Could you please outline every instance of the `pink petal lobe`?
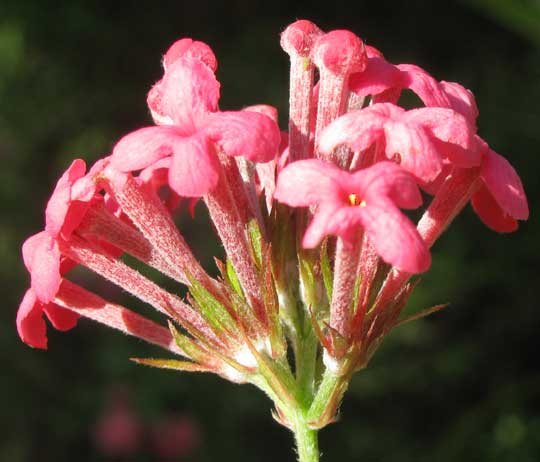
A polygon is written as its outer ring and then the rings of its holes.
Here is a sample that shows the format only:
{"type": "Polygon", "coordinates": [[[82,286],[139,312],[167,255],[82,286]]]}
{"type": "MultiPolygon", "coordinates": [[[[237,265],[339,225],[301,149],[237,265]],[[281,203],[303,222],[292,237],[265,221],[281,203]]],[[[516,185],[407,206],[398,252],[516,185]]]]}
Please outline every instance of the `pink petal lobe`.
{"type": "Polygon", "coordinates": [[[32,289],[29,289],[25,294],[17,313],[16,323],[19,336],[23,342],[34,348],[47,349],[46,325],[42,313],[42,305],[37,299],[32,289]]]}
{"type": "Polygon", "coordinates": [[[32,255],[25,255],[29,251],[23,245],[23,256],[25,263],[29,262],[30,266],[29,270],[31,274],[31,286],[39,300],[44,303],[48,303],[54,299],[59,287],[61,278],[60,273],[60,253],[57,242],[47,232],[43,232],[33,237],[40,239],[32,249],[32,255]]]}
{"type": "Polygon", "coordinates": [[[503,210],[489,191],[484,185],[478,191],[473,194],[471,201],[474,210],[485,225],[496,232],[505,233],[513,232],[518,229],[518,222],[503,210]]]}
{"type": "Polygon", "coordinates": [[[262,104],[257,104],[259,105],[254,105],[246,107],[241,110],[245,111],[254,112],[264,114],[273,120],[277,123],[278,121],[278,111],[276,107],[270,105],[262,104]]]}
{"type": "Polygon", "coordinates": [[[404,215],[388,200],[369,201],[365,207],[358,207],[363,225],[378,254],[387,262],[406,272],[413,273],[420,273],[426,271],[431,263],[431,255],[413,223],[404,215]]]}
{"type": "Polygon", "coordinates": [[[397,155],[400,165],[405,169],[423,181],[428,182],[436,178],[442,169],[442,163],[439,154],[431,141],[429,136],[421,126],[399,122],[391,121],[385,124],[386,142],[386,154],[389,159],[394,159],[397,155]]]}
{"type": "Polygon", "coordinates": [[[295,161],[288,165],[279,173],[274,198],[293,207],[301,207],[319,203],[323,201],[332,201],[337,204],[341,204],[340,191],[340,185],[343,179],[347,174],[343,172],[333,164],[321,160],[313,159],[295,161]]]}
{"type": "Polygon", "coordinates": [[[305,248],[315,248],[322,240],[326,235],[333,234],[332,231],[328,226],[333,216],[335,216],[336,212],[340,210],[340,207],[334,204],[322,203],[317,209],[312,220],[307,228],[302,241],[302,246],[305,248]]]}
{"type": "Polygon", "coordinates": [[[186,197],[202,197],[214,188],[217,184],[219,177],[219,165],[212,145],[209,139],[203,136],[196,136],[188,138],[182,138],[178,139],[175,145],[175,150],[169,171],[169,182],[170,186],[178,195],[186,197]]]}
{"type": "Polygon", "coordinates": [[[168,67],[161,84],[161,107],[163,115],[170,117],[176,126],[193,131],[203,123],[206,115],[218,109],[219,93],[220,85],[211,69],[201,61],[184,58],[179,58],[168,67]]]}
{"type": "Polygon", "coordinates": [[[450,107],[450,103],[446,94],[440,85],[438,81],[425,71],[418,66],[407,64],[401,64],[396,67],[403,73],[404,86],[415,92],[426,106],[437,107],[450,107]]]}
{"type": "Polygon", "coordinates": [[[321,135],[318,148],[322,153],[327,154],[331,153],[334,149],[343,144],[349,145],[354,152],[362,152],[368,148],[384,134],[384,125],[387,120],[387,116],[378,112],[373,110],[374,106],[368,108],[348,113],[340,117],[328,125],[324,130],[321,135]]]}
{"type": "Polygon", "coordinates": [[[445,92],[450,103],[449,107],[466,117],[470,124],[474,127],[476,126],[476,120],[479,114],[475,99],[473,93],[458,83],[452,82],[441,81],[440,84],[444,92],[445,92]]]}
{"type": "Polygon", "coordinates": [[[276,158],[281,140],[281,134],[276,122],[266,115],[262,113],[250,111],[231,111],[229,112],[219,112],[208,116],[204,131],[219,147],[225,153],[230,156],[241,156],[256,162],[267,162],[276,158]]]}
{"type": "Polygon", "coordinates": [[[85,175],[86,165],[84,161],[76,158],[59,180],[48,202],[45,213],[46,219],[46,228],[48,232],[55,236],[59,234],[70,206],[72,197],[71,190],[74,183],[85,175]]]}
{"type": "Polygon", "coordinates": [[[529,213],[527,199],[520,179],[517,173],[510,163],[503,157],[489,148],[486,152],[481,168],[481,176],[487,188],[502,210],[513,218],[519,220],[524,220],[528,219],[529,213]]]}
{"type": "MultiPolygon", "coordinates": [[[[413,123],[421,125],[433,136],[441,141],[455,144],[466,150],[470,150],[475,146],[473,137],[474,130],[465,117],[452,109],[437,107],[414,109],[406,112],[402,119],[408,123],[413,123]]],[[[479,164],[479,159],[477,165],[479,164]]]]}
{"type": "Polygon", "coordinates": [[[369,202],[371,198],[377,198],[381,196],[388,196],[398,207],[413,209],[419,207],[422,203],[422,198],[414,177],[398,165],[392,162],[384,161],[376,163],[372,166],[356,172],[352,174],[351,182],[354,186],[355,191],[360,197],[364,198],[369,202]]]}
{"type": "Polygon", "coordinates": [[[43,307],[43,311],[45,312],[53,327],[61,331],[66,331],[71,329],[76,326],[79,315],[67,309],[61,307],[53,303],[49,303],[43,307]]]}
{"type": "Polygon", "coordinates": [[[360,96],[376,95],[392,88],[403,89],[402,80],[402,74],[398,68],[381,57],[368,58],[366,70],[358,73],[352,74],[349,80],[349,89],[360,96]]]}
{"type": "Polygon", "coordinates": [[[111,158],[110,166],[120,172],[129,172],[146,168],[161,159],[168,156],[172,155],[174,145],[178,139],[183,137],[188,133],[174,126],[161,126],[157,127],[146,127],[135,131],[125,136],[115,145],[111,158]]]}

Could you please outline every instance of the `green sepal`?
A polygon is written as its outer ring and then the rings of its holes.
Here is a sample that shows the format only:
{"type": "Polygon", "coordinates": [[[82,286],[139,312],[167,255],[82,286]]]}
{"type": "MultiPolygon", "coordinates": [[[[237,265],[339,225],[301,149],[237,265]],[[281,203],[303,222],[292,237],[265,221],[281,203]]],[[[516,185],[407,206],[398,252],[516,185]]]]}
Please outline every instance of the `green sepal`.
{"type": "Polygon", "coordinates": [[[321,246],[320,258],[321,270],[326,291],[329,303],[332,299],[333,293],[333,271],[331,267],[328,255],[328,241],[329,240],[325,239],[321,246]]]}
{"type": "Polygon", "coordinates": [[[279,311],[279,305],[272,272],[272,266],[271,262],[272,250],[271,245],[268,245],[264,254],[264,263],[262,269],[262,288],[264,304],[269,326],[269,335],[273,358],[281,357],[285,357],[287,347],[280,320],[279,311]]]}
{"type": "Polygon", "coordinates": [[[142,358],[130,358],[130,360],[138,364],[164,369],[176,370],[188,372],[217,372],[210,368],[193,362],[180,360],[168,359],[142,358]]]}
{"type": "Polygon", "coordinates": [[[234,310],[235,310],[240,324],[240,328],[243,329],[248,338],[254,341],[264,338],[266,334],[266,329],[261,322],[256,316],[251,306],[242,298],[235,293],[229,295],[232,302],[234,310]]]}
{"type": "Polygon", "coordinates": [[[256,219],[251,219],[248,224],[248,234],[250,239],[251,247],[256,265],[259,270],[262,266],[263,260],[263,239],[261,231],[258,223],[256,219]]]}
{"type": "MultiPolygon", "coordinates": [[[[169,320],[169,328],[179,348],[190,358],[206,367],[220,362],[225,363],[234,368],[238,371],[244,374],[249,374],[253,372],[252,370],[240,364],[223,353],[209,343],[202,341],[203,347],[194,342],[194,340],[180,333],[169,320]]],[[[211,369],[216,372],[220,372],[216,369],[211,369]]]]}
{"type": "Polygon", "coordinates": [[[230,335],[235,336],[237,329],[236,323],[227,309],[198,281],[188,275],[190,285],[189,290],[192,298],[191,303],[194,308],[198,308],[200,313],[217,335],[221,337],[224,332],[230,335]]]}
{"type": "Polygon", "coordinates": [[[403,325],[430,315],[435,313],[449,306],[449,302],[444,304],[441,304],[428,308],[422,310],[418,312],[403,319],[397,321],[394,325],[395,327],[403,325]]]}
{"type": "Polygon", "coordinates": [[[239,280],[235,270],[230,260],[227,258],[226,265],[226,278],[228,283],[233,289],[240,297],[244,298],[244,294],[239,280]]]}
{"type": "Polygon", "coordinates": [[[168,321],[168,326],[171,333],[177,345],[185,355],[195,362],[203,364],[208,364],[212,363],[212,358],[208,351],[196,343],[194,339],[190,338],[190,337],[179,332],[171,321],[168,321]]]}

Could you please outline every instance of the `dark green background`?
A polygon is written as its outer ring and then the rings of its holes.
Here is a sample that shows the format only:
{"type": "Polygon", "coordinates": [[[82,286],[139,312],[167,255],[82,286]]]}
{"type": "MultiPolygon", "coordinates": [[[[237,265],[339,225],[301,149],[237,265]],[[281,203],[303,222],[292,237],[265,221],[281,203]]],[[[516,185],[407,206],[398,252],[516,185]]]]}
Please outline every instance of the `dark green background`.
{"type": "MultiPolygon", "coordinates": [[[[533,217],[514,234],[505,236],[488,231],[468,208],[433,249],[434,264],[414,298],[410,311],[450,300],[451,307],[429,319],[394,331],[368,369],[355,377],[342,408],[341,422],[320,432],[324,461],[539,461],[540,457],[540,377],[538,357],[539,222],[536,216],[540,159],[540,10],[539,1],[358,1],[270,2],[239,0],[217,4],[204,0],[189,2],[25,1],[3,0],[0,6],[0,186],[1,199],[0,248],[3,309],[0,313],[0,461],[91,461],[114,460],[96,452],[91,435],[114,383],[129,386],[136,411],[148,425],[174,413],[193,417],[201,428],[202,445],[187,461],[293,461],[291,436],[271,420],[268,400],[252,387],[232,385],[212,376],[179,374],[149,369],[128,362],[129,357],[159,354],[153,348],[85,321],[66,335],[49,330],[49,352],[33,350],[18,341],[14,323],[17,306],[28,283],[19,252],[21,241],[42,227],[44,205],[57,179],[74,156],[92,161],[108,153],[115,140],[127,132],[151,122],[144,102],[150,85],[161,76],[160,56],[177,37],[190,36],[210,43],[219,58],[223,109],[264,102],[279,106],[281,126],[286,127],[288,61],[279,46],[279,32],[296,18],[310,18],[326,30],[347,27],[384,52],[390,62],[412,62],[424,67],[439,79],[458,81],[474,90],[480,108],[479,131],[498,152],[508,157],[522,176],[533,217]]],[[[208,227],[201,231],[185,217],[181,220],[185,233],[205,262],[216,249],[208,227]]],[[[137,456],[121,458],[127,461],[161,461],[148,448],[137,456]]]]}

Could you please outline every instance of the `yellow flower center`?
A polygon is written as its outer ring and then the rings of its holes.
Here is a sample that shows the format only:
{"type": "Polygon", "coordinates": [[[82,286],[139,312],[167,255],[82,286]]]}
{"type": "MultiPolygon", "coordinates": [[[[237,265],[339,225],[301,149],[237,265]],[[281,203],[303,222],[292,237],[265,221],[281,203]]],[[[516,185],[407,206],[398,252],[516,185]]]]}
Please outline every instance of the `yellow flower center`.
{"type": "Polygon", "coordinates": [[[349,201],[352,206],[356,206],[365,207],[366,205],[366,201],[364,200],[360,200],[360,198],[355,194],[350,194],[349,197],[349,201]]]}

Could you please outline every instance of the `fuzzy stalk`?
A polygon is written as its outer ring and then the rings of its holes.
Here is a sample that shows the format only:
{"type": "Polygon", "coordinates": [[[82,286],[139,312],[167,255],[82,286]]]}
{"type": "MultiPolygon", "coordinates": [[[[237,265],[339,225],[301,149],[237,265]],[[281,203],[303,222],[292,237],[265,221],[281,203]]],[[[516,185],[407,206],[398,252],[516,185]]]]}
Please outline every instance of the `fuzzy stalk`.
{"type": "Polygon", "coordinates": [[[168,329],[122,306],[111,303],[73,283],[64,279],[62,281],[54,302],[60,306],[92,320],[117,330],[168,350],[174,353],[186,356],[184,352],[179,348],[168,329]]]}
{"type": "Polygon", "coordinates": [[[320,454],[318,446],[318,438],[317,431],[310,428],[303,415],[299,413],[296,418],[293,419],[293,425],[292,429],[294,434],[297,450],[298,462],[319,462],[320,458],[320,454]]]}
{"type": "MultiPolygon", "coordinates": [[[[445,180],[427,209],[419,221],[417,228],[426,245],[430,248],[442,234],[453,220],[461,211],[469,201],[478,186],[479,168],[471,168],[467,169],[455,168],[445,180]]],[[[411,276],[409,273],[394,268],[389,273],[377,297],[377,306],[382,307],[391,300],[400,292],[411,276]]]]}
{"type": "Polygon", "coordinates": [[[310,21],[300,20],[290,25],[283,33],[281,37],[281,46],[290,57],[290,80],[289,103],[289,158],[291,162],[311,157],[310,126],[313,109],[314,66],[310,56],[311,50],[316,39],[322,35],[322,31],[310,21]]]}
{"type": "Polygon", "coordinates": [[[248,242],[245,226],[245,218],[243,221],[237,206],[226,177],[222,170],[217,186],[203,198],[227,255],[235,269],[246,298],[263,324],[267,325],[262,299],[261,284],[248,242]]]}
{"type": "Polygon", "coordinates": [[[72,260],[88,268],[112,282],[141,300],[149,304],[162,313],[168,316],[174,315],[186,329],[200,332],[219,345],[223,345],[223,343],[198,313],[179,299],[122,262],[104,253],[95,245],[73,234],[68,242],[62,242],[60,248],[61,253],[72,260]]]}
{"type": "Polygon", "coordinates": [[[108,177],[107,186],[125,214],[130,218],[148,241],[152,243],[167,263],[171,266],[179,269],[184,275],[188,273],[208,288],[215,287],[214,281],[207,274],[194,256],[191,250],[178,230],[169,212],[161,202],[158,196],[138,186],[134,179],[131,175],[125,175],[112,171],[108,177]]]}
{"type": "Polygon", "coordinates": [[[332,294],[332,299],[330,309],[330,326],[340,334],[343,339],[349,339],[350,335],[351,323],[352,305],[354,294],[354,288],[357,277],[357,271],[360,253],[360,247],[363,236],[357,236],[353,243],[345,243],[342,238],[338,237],[336,247],[334,274],[332,294]]]}
{"type": "Polygon", "coordinates": [[[188,283],[183,273],[176,268],[171,266],[143,235],[135,228],[111,213],[102,204],[98,204],[89,208],[83,220],[77,229],[77,233],[85,237],[90,236],[103,240],[109,243],[173,279],[186,284],[188,283]]]}

